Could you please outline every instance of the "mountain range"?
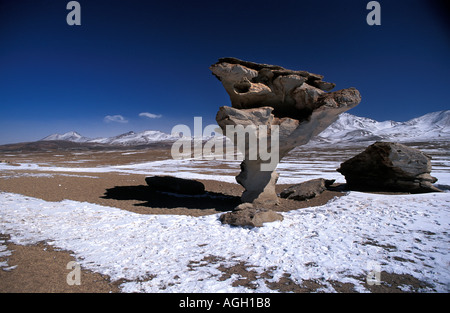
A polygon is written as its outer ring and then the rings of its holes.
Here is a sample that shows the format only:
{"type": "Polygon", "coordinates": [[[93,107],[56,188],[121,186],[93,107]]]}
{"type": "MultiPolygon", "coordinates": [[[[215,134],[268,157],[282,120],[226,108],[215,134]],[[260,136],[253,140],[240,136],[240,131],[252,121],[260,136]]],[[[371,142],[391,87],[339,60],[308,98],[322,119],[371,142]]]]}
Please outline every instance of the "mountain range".
{"type": "Polygon", "coordinates": [[[109,137],[91,138],[85,137],[74,131],[72,131],[62,134],[53,134],[46,137],[39,141],[53,141],[57,140],[62,141],[68,141],[80,143],[95,143],[111,145],[117,145],[128,146],[146,144],[157,142],[166,141],[174,141],[180,138],[180,136],[172,135],[157,131],[148,130],[146,131],[136,133],[132,131],[117,136],[109,137]]]}
{"type": "Polygon", "coordinates": [[[335,122],[317,136],[313,141],[318,142],[334,144],[343,142],[348,143],[353,143],[373,141],[410,142],[450,141],[450,109],[444,111],[432,112],[405,122],[387,121],[379,122],[369,118],[359,117],[346,113],[341,114],[335,122]]]}
{"type": "MultiPolygon", "coordinates": [[[[385,121],[381,122],[371,119],[357,116],[347,113],[342,113],[335,122],[312,140],[313,143],[334,144],[343,142],[348,143],[361,143],[375,141],[411,142],[432,141],[446,141],[450,140],[450,110],[429,113],[405,122],[385,121]]],[[[140,145],[159,142],[166,142],[175,141],[181,137],[178,135],[173,135],[157,131],[148,130],[136,133],[132,131],[117,136],[100,138],[91,138],[85,137],[74,131],[72,131],[62,134],[52,134],[40,140],[42,141],[67,141],[81,143],[94,143],[125,146],[140,145]]]]}

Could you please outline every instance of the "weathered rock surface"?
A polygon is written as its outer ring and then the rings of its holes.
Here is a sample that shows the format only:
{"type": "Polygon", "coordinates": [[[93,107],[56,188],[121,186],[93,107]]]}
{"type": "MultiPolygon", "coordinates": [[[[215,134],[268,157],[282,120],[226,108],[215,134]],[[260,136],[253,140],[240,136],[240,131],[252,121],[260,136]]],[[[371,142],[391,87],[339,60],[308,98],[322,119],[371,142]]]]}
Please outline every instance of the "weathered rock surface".
{"type": "Polygon", "coordinates": [[[287,188],[280,193],[280,197],[283,198],[295,200],[302,201],[313,198],[319,195],[335,182],[335,180],[328,180],[321,178],[315,179],[291,186],[287,188]]]}
{"type": "Polygon", "coordinates": [[[336,170],[345,176],[349,190],[372,191],[400,191],[414,193],[441,191],[432,185],[438,180],[430,175],[431,169],[431,157],[417,149],[411,148],[402,144],[387,142],[376,142],[361,153],[341,164],[340,168],[336,170]]]}
{"type": "Polygon", "coordinates": [[[271,210],[263,208],[258,208],[249,203],[243,203],[235,208],[234,211],[226,213],[220,216],[220,221],[224,224],[229,224],[235,226],[262,227],[264,223],[267,223],[277,221],[282,221],[284,216],[271,210]]]}
{"type": "Polygon", "coordinates": [[[275,65],[261,64],[245,61],[233,58],[223,58],[211,66],[210,70],[222,83],[230,98],[232,107],[225,106],[220,108],[216,116],[216,120],[226,136],[233,140],[235,135],[227,133],[227,125],[249,127],[267,126],[267,130],[256,130],[256,134],[267,141],[268,151],[276,153],[275,163],[272,159],[263,158],[259,155],[255,158],[251,156],[256,147],[248,142],[241,146],[235,142],[239,149],[244,155],[244,160],[241,165],[241,173],[235,178],[245,189],[241,201],[256,203],[260,205],[271,205],[279,201],[274,187],[279,177],[275,170],[277,162],[296,146],[308,143],[313,136],[317,135],[335,121],[340,113],[344,112],[359,104],[361,97],[355,87],[332,92],[327,92],[334,88],[335,84],[322,81],[324,76],[303,71],[293,71],[275,65]]]}
{"type": "Polygon", "coordinates": [[[153,176],[145,178],[146,183],[153,189],[157,191],[170,192],[174,193],[190,195],[194,195],[203,194],[205,191],[205,187],[203,183],[194,180],[186,179],[179,178],[170,176],[153,176]]]}

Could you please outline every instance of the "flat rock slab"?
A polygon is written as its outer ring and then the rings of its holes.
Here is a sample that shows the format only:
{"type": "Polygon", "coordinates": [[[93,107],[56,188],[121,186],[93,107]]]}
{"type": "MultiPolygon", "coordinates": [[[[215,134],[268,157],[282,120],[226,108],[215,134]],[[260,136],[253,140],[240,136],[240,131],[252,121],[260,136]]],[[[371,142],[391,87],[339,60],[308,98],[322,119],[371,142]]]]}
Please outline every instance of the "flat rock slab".
{"type": "Polygon", "coordinates": [[[335,180],[328,180],[321,178],[315,179],[291,186],[287,188],[281,192],[280,197],[283,198],[301,201],[307,200],[315,197],[319,195],[335,182],[335,180]]]}
{"type": "Polygon", "coordinates": [[[205,194],[205,188],[204,184],[195,180],[185,179],[169,176],[152,176],[145,178],[146,183],[153,189],[157,191],[177,193],[179,194],[194,195],[205,194]]]}

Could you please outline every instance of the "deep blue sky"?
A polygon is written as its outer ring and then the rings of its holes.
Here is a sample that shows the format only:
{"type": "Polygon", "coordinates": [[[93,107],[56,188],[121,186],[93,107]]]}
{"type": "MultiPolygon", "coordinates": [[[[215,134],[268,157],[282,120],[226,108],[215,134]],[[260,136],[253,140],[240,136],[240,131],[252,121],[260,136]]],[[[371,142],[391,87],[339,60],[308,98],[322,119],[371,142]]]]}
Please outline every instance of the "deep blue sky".
{"type": "Polygon", "coordinates": [[[367,26],[367,0],[293,1],[248,1],[195,1],[79,0],[81,7],[81,26],[69,26],[66,22],[68,0],[0,0],[0,144],[36,140],[52,133],[74,130],[88,137],[116,135],[130,130],[139,131],[150,129],[168,132],[178,123],[192,125],[194,116],[203,116],[204,126],[214,122],[218,107],[231,104],[221,84],[207,68],[221,57],[231,56],[255,62],[275,64],[294,70],[304,70],[324,75],[324,80],[336,83],[336,90],[353,86],[360,90],[363,101],[348,113],[375,119],[403,121],[431,112],[450,108],[448,92],[450,85],[450,18],[443,1],[431,0],[381,1],[381,26],[367,26]],[[108,116],[121,115],[126,122],[105,121],[108,116]],[[138,115],[144,112],[162,116],[156,119],[138,115]]]}

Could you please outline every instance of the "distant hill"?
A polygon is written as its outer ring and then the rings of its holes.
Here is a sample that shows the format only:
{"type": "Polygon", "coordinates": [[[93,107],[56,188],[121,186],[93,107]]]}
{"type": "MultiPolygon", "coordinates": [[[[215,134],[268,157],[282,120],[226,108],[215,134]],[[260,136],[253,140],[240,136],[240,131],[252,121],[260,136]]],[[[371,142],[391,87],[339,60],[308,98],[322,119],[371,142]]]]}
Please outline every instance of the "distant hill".
{"type": "Polygon", "coordinates": [[[116,149],[114,150],[140,149],[170,149],[172,143],[168,141],[157,141],[145,144],[127,145],[115,145],[91,142],[76,142],[65,140],[48,140],[44,141],[40,141],[19,143],[0,145],[0,152],[5,153],[43,152],[46,151],[98,151],[116,149]]]}
{"type": "Polygon", "coordinates": [[[70,150],[82,150],[99,149],[103,149],[107,147],[101,146],[89,143],[81,143],[64,140],[53,140],[49,141],[45,141],[27,142],[10,144],[0,145],[0,152],[23,152],[44,151],[48,151],[61,150],[65,151],[70,150]]]}

